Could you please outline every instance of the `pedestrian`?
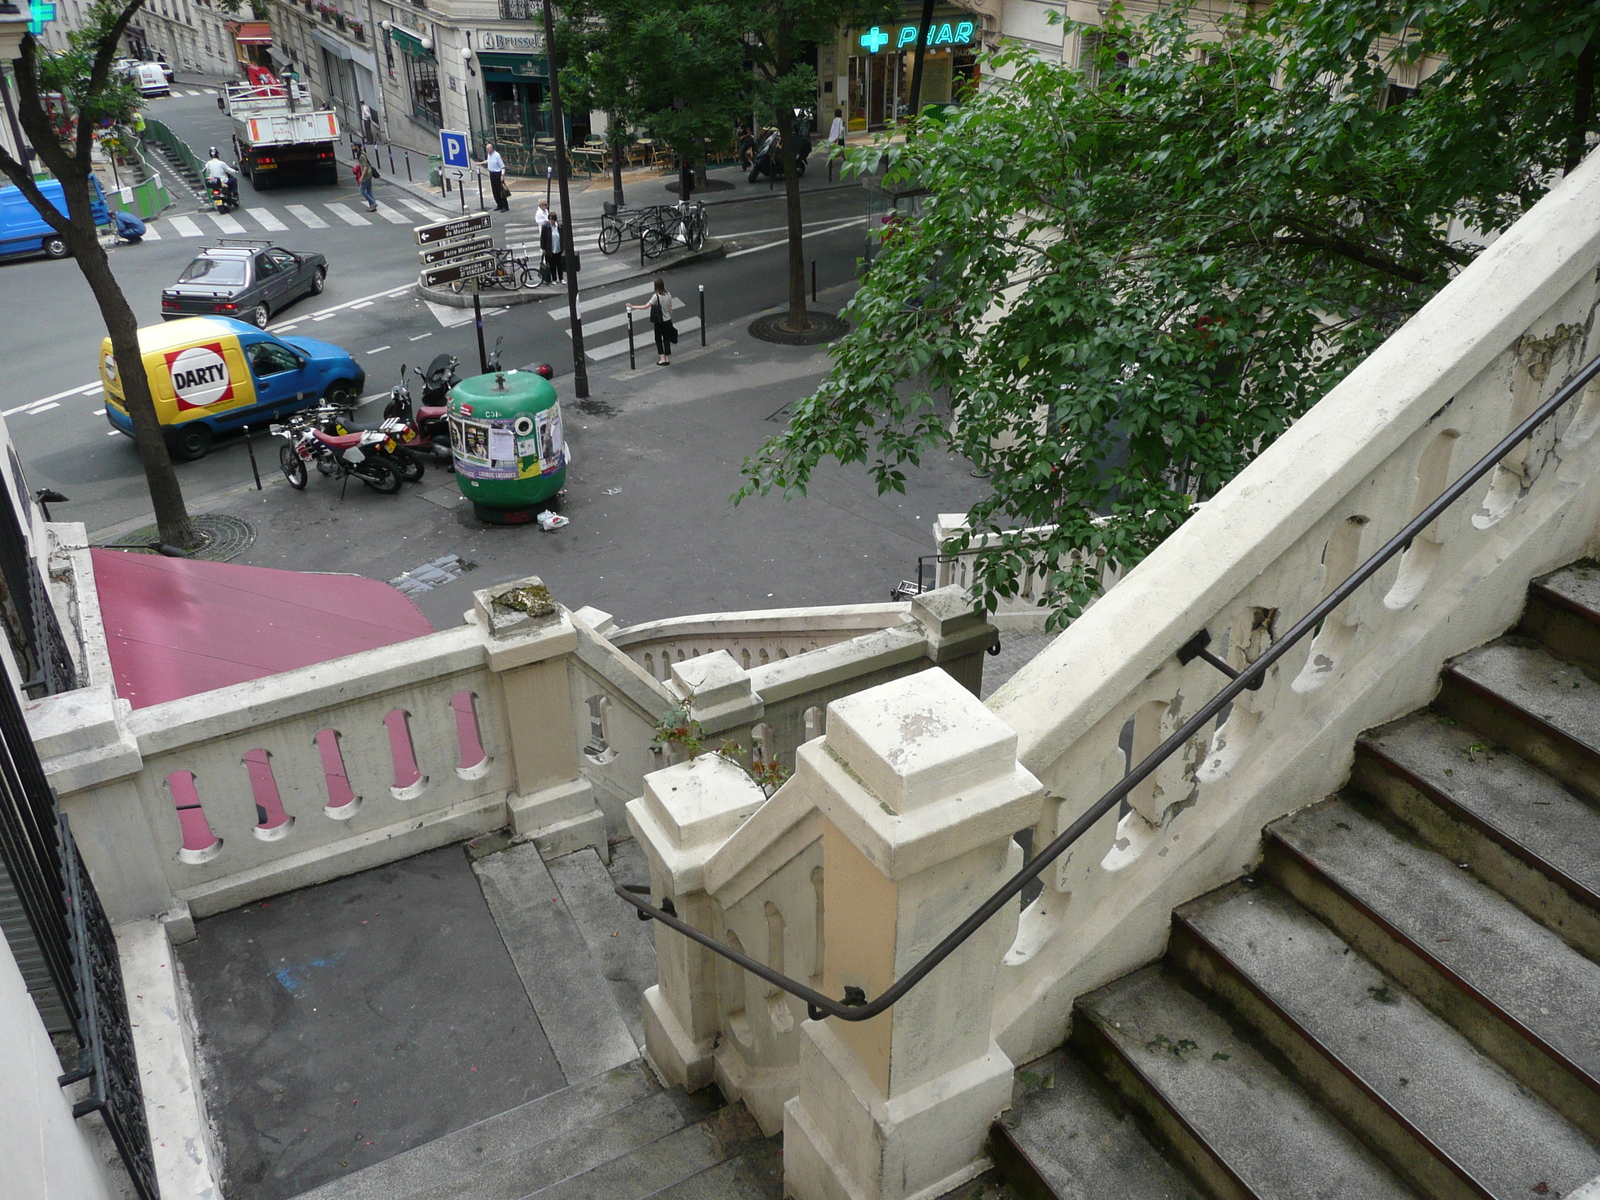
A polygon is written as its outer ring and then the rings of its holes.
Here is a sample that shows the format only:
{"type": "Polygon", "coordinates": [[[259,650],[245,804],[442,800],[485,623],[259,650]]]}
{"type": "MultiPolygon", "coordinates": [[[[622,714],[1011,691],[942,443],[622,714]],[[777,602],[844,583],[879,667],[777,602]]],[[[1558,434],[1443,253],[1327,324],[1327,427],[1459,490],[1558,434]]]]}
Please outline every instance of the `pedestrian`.
{"type": "Polygon", "coordinates": [[[677,304],[675,298],[667,292],[664,278],[658,276],[653,280],[654,292],[646,302],[639,304],[627,304],[629,310],[649,309],[656,350],[658,354],[658,365],[667,367],[670,363],[671,346],[678,340],[678,334],[672,319],[672,313],[677,304]]]}
{"type": "Polygon", "coordinates": [[[505,167],[503,159],[493,144],[486,144],[486,157],[483,163],[489,174],[491,190],[497,210],[503,212],[509,211],[508,193],[505,188],[503,181],[505,167]]]}
{"type": "Polygon", "coordinates": [[[835,114],[828,137],[829,142],[843,148],[846,142],[846,126],[841,109],[836,109],[835,114]]]}
{"type": "Polygon", "coordinates": [[[541,232],[550,219],[547,199],[541,198],[538,202],[534,216],[535,220],[535,225],[541,232]]]}
{"type": "Polygon", "coordinates": [[[359,105],[359,118],[363,132],[363,142],[370,143],[375,142],[375,127],[376,123],[374,111],[366,101],[362,100],[359,105]]]}
{"type": "Polygon", "coordinates": [[[379,174],[367,152],[367,148],[364,143],[357,146],[355,167],[360,193],[372,213],[378,209],[373,192],[373,188],[379,174]]]}
{"type": "Polygon", "coordinates": [[[551,213],[540,229],[540,244],[548,276],[555,282],[564,282],[564,267],[561,236],[560,218],[558,213],[551,213]]]}

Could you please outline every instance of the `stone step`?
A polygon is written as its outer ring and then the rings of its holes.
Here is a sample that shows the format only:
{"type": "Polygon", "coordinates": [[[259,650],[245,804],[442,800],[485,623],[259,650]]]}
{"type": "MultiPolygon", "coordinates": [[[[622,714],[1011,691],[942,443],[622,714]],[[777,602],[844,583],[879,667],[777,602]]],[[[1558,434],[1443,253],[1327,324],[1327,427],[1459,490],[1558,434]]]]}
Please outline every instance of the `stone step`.
{"type": "Polygon", "coordinates": [[[637,1047],[644,1049],[643,993],[657,982],[656,956],[650,923],[639,921],[636,911],[615,895],[612,872],[592,848],[586,848],[576,853],[548,860],[546,865],[594,963],[610,988],[612,997],[637,1047]]]}
{"type": "Polygon", "coordinates": [[[442,1185],[451,1186],[488,1165],[587,1127],[590,1123],[628,1108],[660,1092],[641,1064],[628,1065],[539,1098],[302,1194],[299,1200],[399,1200],[442,1185]]]}
{"type": "Polygon", "coordinates": [[[652,1194],[650,1200],[783,1200],[783,1168],[778,1139],[770,1139],[762,1143],[748,1146],[738,1155],[652,1194]]]}
{"type": "MultiPolygon", "coordinates": [[[[1400,1200],[1413,1195],[1375,1156],[1211,1008],[1159,965],[1137,972],[1079,999],[1072,1037],[1075,1046],[1147,1124],[1177,1162],[1215,1197],[1231,1200],[1400,1200]]],[[[1115,1190],[1094,1190],[1093,1195],[1120,1195],[1115,1190]]]]}
{"type": "Polygon", "coordinates": [[[591,956],[589,946],[535,844],[527,841],[474,861],[473,868],[522,984],[567,1081],[572,1084],[639,1058],[638,1046],[614,1000],[612,988],[591,956]]]}
{"type": "Polygon", "coordinates": [[[1111,1195],[1126,1200],[1190,1200],[1194,1188],[1150,1143],[1127,1110],[1117,1111],[1110,1096],[1094,1082],[1091,1072],[1070,1053],[1059,1050],[1016,1070],[1012,1107],[992,1129],[991,1146],[999,1175],[1022,1195],[1059,1200],[1097,1200],[1111,1195]]]}
{"type": "Polygon", "coordinates": [[[1541,642],[1548,648],[1593,669],[1600,669],[1600,567],[1593,564],[1576,564],[1534,581],[1529,587],[1527,603],[1518,630],[1541,642]]]}
{"type": "MultiPolygon", "coordinates": [[[[1169,953],[1209,994],[1291,1066],[1298,1082],[1354,1130],[1423,1195],[1431,1198],[1521,1200],[1532,1194],[1565,1194],[1600,1174],[1600,1151],[1574,1127],[1282,890],[1246,882],[1230,886],[1177,909],[1169,953]]],[[[1341,813],[1335,823],[1356,824],[1341,813]]]]}
{"type": "Polygon", "coordinates": [[[1593,1019],[1600,1010],[1600,968],[1458,865],[1401,838],[1342,799],[1331,799],[1275,823],[1267,829],[1266,874],[1361,953],[1592,1137],[1600,1137],[1600,1046],[1594,1039],[1593,1019]]]}
{"type": "Polygon", "coordinates": [[[1578,665],[1525,638],[1510,635],[1457,658],[1445,670],[1433,708],[1481,733],[1485,748],[1505,747],[1600,804],[1600,684],[1578,665]]]}
{"type": "Polygon", "coordinates": [[[1471,872],[1591,958],[1600,958],[1600,811],[1580,800],[1546,774],[1511,753],[1482,747],[1478,735],[1441,714],[1421,711],[1365,735],[1358,741],[1351,787],[1377,803],[1450,861],[1468,864],[1471,872]]]}
{"type": "MultiPolygon", "coordinates": [[[[763,1141],[759,1127],[741,1103],[722,1108],[705,1119],[565,1179],[525,1190],[517,1200],[642,1200],[680,1184],[759,1146],[763,1141]]],[[[478,1200],[469,1193],[461,1193],[461,1200],[478,1200]]]]}

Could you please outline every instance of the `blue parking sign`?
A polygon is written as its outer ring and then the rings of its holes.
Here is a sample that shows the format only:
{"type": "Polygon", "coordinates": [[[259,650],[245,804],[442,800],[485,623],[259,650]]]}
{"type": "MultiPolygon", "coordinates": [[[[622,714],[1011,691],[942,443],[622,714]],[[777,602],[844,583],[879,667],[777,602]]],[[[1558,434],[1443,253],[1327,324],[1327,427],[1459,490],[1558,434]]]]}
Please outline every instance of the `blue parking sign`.
{"type": "Polygon", "coordinates": [[[470,168],[468,134],[442,130],[440,136],[442,164],[446,167],[470,168]]]}

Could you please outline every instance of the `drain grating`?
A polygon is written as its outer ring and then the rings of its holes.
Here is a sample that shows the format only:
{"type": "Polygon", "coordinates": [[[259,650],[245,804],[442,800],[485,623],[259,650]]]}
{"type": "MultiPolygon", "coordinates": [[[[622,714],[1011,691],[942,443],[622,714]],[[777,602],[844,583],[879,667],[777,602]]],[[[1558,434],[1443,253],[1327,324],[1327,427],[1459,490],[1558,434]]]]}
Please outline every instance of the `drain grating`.
{"type": "MultiPolygon", "coordinates": [[[[191,557],[207,561],[230,562],[254,543],[255,531],[249,523],[239,518],[221,514],[197,514],[190,517],[191,524],[203,540],[200,548],[190,552],[191,557]]],[[[110,544],[112,548],[151,552],[147,547],[158,540],[158,527],[152,524],[123,535],[110,544]]]]}
{"type": "Polygon", "coordinates": [[[848,322],[836,316],[823,312],[813,310],[808,312],[810,328],[805,331],[792,331],[786,327],[787,313],[776,313],[756,318],[748,327],[748,333],[757,339],[783,345],[804,346],[825,344],[841,337],[851,329],[848,322]]]}
{"type": "Polygon", "coordinates": [[[456,555],[447,555],[407,571],[387,582],[407,596],[414,596],[455,580],[467,571],[475,569],[476,565],[456,555]]]}

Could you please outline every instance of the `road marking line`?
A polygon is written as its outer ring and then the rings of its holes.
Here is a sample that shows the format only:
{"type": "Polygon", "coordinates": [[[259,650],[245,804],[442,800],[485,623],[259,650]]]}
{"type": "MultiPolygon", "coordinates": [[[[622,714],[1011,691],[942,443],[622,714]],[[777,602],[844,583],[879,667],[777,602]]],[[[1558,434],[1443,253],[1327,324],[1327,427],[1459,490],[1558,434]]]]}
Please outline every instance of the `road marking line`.
{"type": "Polygon", "coordinates": [[[37,404],[29,407],[25,410],[28,415],[37,415],[49,410],[59,408],[60,404],[56,402],[49,402],[51,403],[37,404]]]}
{"type": "MultiPolygon", "coordinates": [[[[314,317],[324,313],[333,313],[352,307],[364,301],[389,298],[399,294],[409,293],[414,289],[414,284],[408,283],[397,287],[358,298],[308,314],[304,314],[296,321],[304,321],[308,316],[314,317]]],[[[276,332],[293,326],[272,326],[271,331],[276,332]]]]}
{"type": "Polygon", "coordinates": [[[182,215],[170,217],[171,227],[183,238],[198,237],[202,236],[201,230],[190,217],[182,215]]]}
{"type": "Polygon", "coordinates": [[[436,220],[442,217],[441,209],[410,197],[400,197],[400,203],[414,211],[436,220]]]}
{"type": "Polygon", "coordinates": [[[373,306],[374,301],[367,300],[351,304],[352,310],[358,310],[373,306]]]}
{"type": "Polygon", "coordinates": [[[413,223],[410,217],[386,205],[379,205],[376,210],[376,214],[389,223],[409,225],[413,223]]]}
{"type": "Polygon", "coordinates": [[[318,322],[333,318],[339,314],[331,312],[312,317],[313,321],[318,322]]]}
{"type": "Polygon", "coordinates": [[[408,338],[408,341],[413,342],[432,336],[431,331],[417,336],[408,338]]]}
{"type": "MultiPolygon", "coordinates": [[[[725,255],[726,258],[738,257],[759,251],[789,244],[788,239],[784,238],[779,240],[730,252],[725,255]]],[[[822,228],[818,228],[811,231],[813,236],[836,232],[852,226],[866,223],[864,217],[840,222],[834,225],[822,228]]]]}
{"type": "Polygon", "coordinates": [[[323,206],[330,211],[341,220],[350,225],[357,226],[370,225],[370,221],[340,204],[328,203],[323,206]]]}
{"type": "Polygon", "coordinates": [[[385,345],[367,351],[368,354],[374,354],[392,349],[390,345],[385,345]]]}
{"type": "Polygon", "coordinates": [[[286,209],[305,225],[309,228],[328,228],[327,223],[307,206],[301,205],[286,205],[286,209]]]}
{"type": "Polygon", "coordinates": [[[242,234],[246,232],[245,227],[233,216],[225,214],[209,213],[208,215],[217,225],[223,234],[242,234]]]}
{"type": "Polygon", "coordinates": [[[280,231],[288,229],[287,225],[277,218],[270,210],[263,208],[252,208],[241,210],[262,225],[263,228],[272,231],[280,231]]]}
{"type": "Polygon", "coordinates": [[[0,416],[8,416],[40,404],[58,400],[71,396],[86,395],[101,388],[102,383],[96,382],[59,392],[47,397],[0,412],[0,416]]]}
{"type": "Polygon", "coordinates": [[[119,435],[120,431],[115,429],[113,429],[108,431],[108,436],[114,437],[119,435]]]}
{"type": "Polygon", "coordinates": [[[298,327],[299,322],[285,324],[271,327],[271,331],[277,333],[289,332],[298,327]]]}

